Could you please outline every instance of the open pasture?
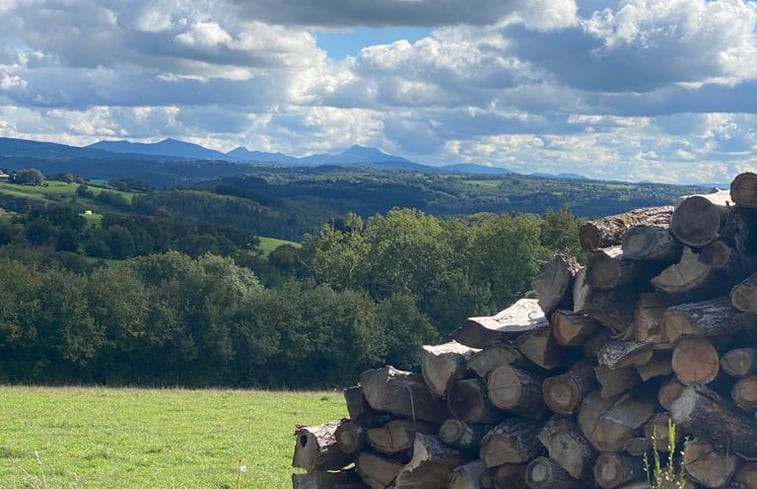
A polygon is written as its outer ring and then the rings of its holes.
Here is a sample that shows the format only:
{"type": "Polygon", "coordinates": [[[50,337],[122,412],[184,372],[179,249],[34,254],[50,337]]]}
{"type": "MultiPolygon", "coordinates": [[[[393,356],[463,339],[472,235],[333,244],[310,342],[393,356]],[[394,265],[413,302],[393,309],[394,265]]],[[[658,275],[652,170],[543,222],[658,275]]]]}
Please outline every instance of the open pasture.
{"type": "Polygon", "coordinates": [[[237,475],[241,476],[239,487],[246,489],[276,489],[290,486],[292,444],[292,429],[296,423],[315,423],[346,416],[341,392],[291,392],[204,390],[0,387],[0,486],[4,489],[38,488],[43,489],[237,489],[237,475]]]}

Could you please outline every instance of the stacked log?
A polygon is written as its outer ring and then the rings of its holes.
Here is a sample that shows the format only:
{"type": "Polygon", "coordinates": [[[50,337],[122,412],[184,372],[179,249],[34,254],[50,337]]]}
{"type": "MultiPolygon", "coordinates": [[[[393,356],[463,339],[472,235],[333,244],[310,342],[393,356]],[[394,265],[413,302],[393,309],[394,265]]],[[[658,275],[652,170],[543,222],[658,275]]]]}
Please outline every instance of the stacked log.
{"type": "Polygon", "coordinates": [[[437,489],[648,488],[643,462],[653,451],[666,452],[662,463],[674,462],[685,475],[688,487],[757,489],[757,205],[754,174],[742,174],[732,183],[732,199],[727,191],[682,198],[675,207],[649,208],[589,222],[581,228],[580,239],[590,258],[584,268],[566,253],[556,256],[533,281],[536,299],[521,299],[493,316],[471,317],[452,334],[449,343],[424,346],[420,354],[421,374],[406,372],[387,366],[362,373],[359,385],[344,392],[350,418],[314,427],[298,427],[293,465],[308,472],[292,476],[294,489],[422,488],[437,489]],[[672,423],[677,427],[675,439],[670,439],[672,423]]]}

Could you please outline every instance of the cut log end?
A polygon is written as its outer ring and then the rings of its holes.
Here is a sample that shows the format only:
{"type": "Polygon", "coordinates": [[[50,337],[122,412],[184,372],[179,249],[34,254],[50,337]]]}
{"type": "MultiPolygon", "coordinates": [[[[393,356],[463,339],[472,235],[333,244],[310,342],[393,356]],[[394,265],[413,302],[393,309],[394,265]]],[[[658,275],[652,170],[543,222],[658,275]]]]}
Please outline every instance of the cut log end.
{"type": "Polygon", "coordinates": [[[711,342],[703,338],[694,337],[692,338],[685,338],[678,343],[673,351],[672,362],[672,367],[675,374],[679,381],[685,385],[689,385],[694,383],[707,384],[715,379],[719,371],[719,358],[718,353],[711,342]]]}

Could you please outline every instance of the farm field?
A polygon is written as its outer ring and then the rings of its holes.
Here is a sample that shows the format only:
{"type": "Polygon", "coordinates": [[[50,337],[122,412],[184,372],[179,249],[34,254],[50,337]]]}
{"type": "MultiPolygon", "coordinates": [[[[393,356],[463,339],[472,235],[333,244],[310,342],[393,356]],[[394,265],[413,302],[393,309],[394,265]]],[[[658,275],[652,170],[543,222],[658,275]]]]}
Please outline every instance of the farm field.
{"type": "Polygon", "coordinates": [[[237,474],[241,475],[240,489],[270,489],[288,487],[291,483],[292,430],[295,424],[315,424],[347,415],[341,392],[273,392],[269,391],[0,387],[0,422],[3,426],[0,438],[0,486],[4,489],[38,488],[43,489],[95,489],[108,488],[131,489],[237,489],[237,474]],[[239,472],[240,461],[247,471],[239,472]]]}
{"type": "Polygon", "coordinates": [[[297,248],[302,246],[298,243],[294,242],[276,238],[266,237],[260,236],[260,249],[264,256],[268,256],[271,252],[280,246],[285,245],[291,245],[297,248]]]}

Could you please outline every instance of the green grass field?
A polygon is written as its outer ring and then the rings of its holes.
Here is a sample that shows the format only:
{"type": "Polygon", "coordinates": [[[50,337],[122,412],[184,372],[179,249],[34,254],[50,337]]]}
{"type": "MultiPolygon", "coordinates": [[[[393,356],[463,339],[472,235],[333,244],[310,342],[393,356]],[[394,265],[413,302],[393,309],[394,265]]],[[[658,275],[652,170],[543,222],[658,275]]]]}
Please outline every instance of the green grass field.
{"type": "Polygon", "coordinates": [[[133,389],[0,387],[0,489],[38,489],[236,489],[240,463],[244,467],[240,487],[246,489],[275,489],[291,486],[291,459],[294,442],[292,431],[295,424],[315,424],[345,416],[346,409],[340,392],[286,392],[207,390],[155,390],[133,389]]]}
{"type": "Polygon", "coordinates": [[[282,245],[287,244],[297,247],[301,246],[299,243],[275,238],[265,237],[259,237],[260,241],[260,247],[263,255],[268,256],[273,250],[282,245]]]}
{"type": "MultiPolygon", "coordinates": [[[[75,183],[66,183],[61,181],[47,180],[44,185],[35,186],[33,185],[21,185],[10,183],[0,182],[0,193],[21,197],[39,200],[47,200],[54,202],[56,197],[75,196],[79,184],[75,183]]],[[[135,194],[134,192],[126,192],[113,189],[106,189],[93,185],[89,185],[89,189],[96,195],[105,190],[116,193],[121,194],[126,200],[130,202],[135,194]]],[[[79,198],[83,202],[89,202],[90,199],[79,198]]]]}

